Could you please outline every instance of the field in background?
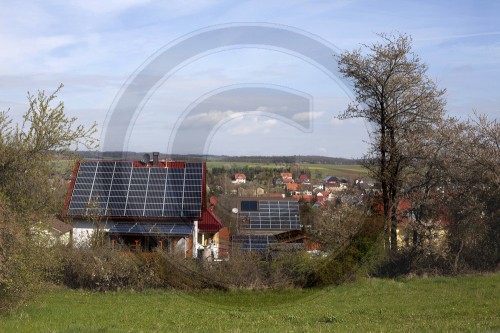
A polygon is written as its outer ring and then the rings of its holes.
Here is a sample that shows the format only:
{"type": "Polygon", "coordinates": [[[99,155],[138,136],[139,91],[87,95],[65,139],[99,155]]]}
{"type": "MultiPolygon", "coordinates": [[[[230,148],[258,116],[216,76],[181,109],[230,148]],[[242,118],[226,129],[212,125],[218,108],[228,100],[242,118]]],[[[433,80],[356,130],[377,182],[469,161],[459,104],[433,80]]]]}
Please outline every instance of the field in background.
{"type": "Polygon", "coordinates": [[[183,293],[171,291],[121,292],[100,293],[62,289],[55,289],[47,292],[27,306],[19,309],[7,316],[0,317],[0,332],[327,332],[331,331],[350,332],[475,332],[500,330],[500,274],[482,276],[441,277],[393,280],[363,279],[355,283],[321,290],[301,290],[256,292],[252,291],[183,293]]]}
{"type": "MultiPolygon", "coordinates": [[[[293,164],[256,163],[238,162],[231,162],[209,161],[207,164],[207,169],[210,170],[215,167],[220,167],[243,168],[246,166],[253,168],[259,167],[262,168],[287,168],[289,167],[295,172],[305,169],[310,169],[312,177],[317,179],[321,175],[322,177],[331,176],[345,177],[353,179],[359,177],[366,176],[367,172],[361,165],[331,164],[301,163],[297,165],[293,164]]],[[[74,167],[74,160],[66,160],[62,159],[52,161],[51,163],[55,171],[59,173],[63,173],[72,172],[74,167]]]]}
{"type": "Polygon", "coordinates": [[[284,168],[289,167],[293,170],[302,170],[308,168],[311,172],[313,178],[320,178],[316,177],[317,173],[321,174],[323,177],[330,176],[337,176],[341,177],[354,178],[366,176],[367,170],[360,165],[340,165],[324,164],[302,163],[298,165],[291,165],[268,163],[257,163],[235,162],[215,162],[209,161],[206,168],[210,170],[215,167],[223,167],[242,168],[246,166],[253,168],[257,167],[264,168],[284,168]]]}

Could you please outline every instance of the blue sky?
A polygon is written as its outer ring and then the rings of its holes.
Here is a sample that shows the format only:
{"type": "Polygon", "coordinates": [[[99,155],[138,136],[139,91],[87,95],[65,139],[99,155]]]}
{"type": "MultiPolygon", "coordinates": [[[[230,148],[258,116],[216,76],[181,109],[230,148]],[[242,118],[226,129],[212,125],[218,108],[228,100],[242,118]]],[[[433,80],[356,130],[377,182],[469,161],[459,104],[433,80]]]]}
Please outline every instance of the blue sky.
{"type": "MultiPolygon", "coordinates": [[[[447,109],[450,115],[465,118],[474,110],[497,119],[500,113],[500,1],[256,1],[247,2],[196,0],[190,2],[134,0],[17,1],[3,0],[0,9],[0,111],[10,108],[13,119],[18,120],[27,107],[26,99],[27,91],[34,93],[39,89],[54,90],[61,82],[66,86],[59,96],[65,103],[67,113],[85,124],[97,121],[102,138],[110,131],[109,119],[126,86],[133,82],[134,74],[178,41],[221,25],[237,27],[240,22],[261,22],[265,26],[284,26],[326,43],[338,51],[356,48],[362,43],[372,43],[380,32],[405,32],[413,37],[415,51],[429,67],[428,75],[447,91],[447,109]]],[[[367,132],[369,125],[357,120],[340,121],[333,118],[345,108],[351,97],[339,81],[333,79],[305,59],[284,50],[241,45],[206,53],[179,66],[167,77],[161,78],[144,100],[128,126],[126,140],[109,148],[167,152],[177,132],[187,128],[196,133],[196,126],[210,126],[213,130],[203,147],[187,147],[185,152],[234,155],[322,155],[340,157],[360,157],[366,148],[367,132]],[[258,85],[294,91],[310,100],[310,107],[285,119],[266,112],[266,104],[249,111],[245,109],[250,103],[225,109],[224,100],[218,106],[192,116],[188,112],[216,90],[258,85]],[[293,121],[304,117],[308,116],[309,127],[294,126],[293,121]],[[195,126],[187,126],[189,120],[197,120],[195,126]]]]}

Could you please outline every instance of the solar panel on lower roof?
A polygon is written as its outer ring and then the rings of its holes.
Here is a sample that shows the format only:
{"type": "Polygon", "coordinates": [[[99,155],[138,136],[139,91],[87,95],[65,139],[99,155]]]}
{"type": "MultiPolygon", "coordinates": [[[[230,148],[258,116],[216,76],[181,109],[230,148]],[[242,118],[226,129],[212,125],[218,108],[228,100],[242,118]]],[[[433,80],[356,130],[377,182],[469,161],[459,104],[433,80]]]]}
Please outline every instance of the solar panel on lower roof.
{"type": "Polygon", "coordinates": [[[151,217],[155,218],[168,217],[201,217],[204,164],[197,162],[182,163],[182,167],[169,168],[157,167],[134,167],[133,162],[115,161],[82,161],[79,165],[69,203],[66,212],[66,216],[83,217],[95,213],[100,216],[121,217],[151,217]],[[100,210],[89,210],[89,206],[99,206],[100,210]]]}
{"type": "Polygon", "coordinates": [[[109,234],[130,234],[153,235],[162,235],[166,234],[171,235],[190,235],[192,231],[192,225],[187,224],[171,223],[150,223],[118,222],[111,226],[109,230],[109,234]]]}
{"type": "Polygon", "coordinates": [[[244,251],[264,252],[269,250],[269,244],[277,243],[276,237],[272,235],[236,235],[232,237],[233,248],[239,248],[244,251]]]}

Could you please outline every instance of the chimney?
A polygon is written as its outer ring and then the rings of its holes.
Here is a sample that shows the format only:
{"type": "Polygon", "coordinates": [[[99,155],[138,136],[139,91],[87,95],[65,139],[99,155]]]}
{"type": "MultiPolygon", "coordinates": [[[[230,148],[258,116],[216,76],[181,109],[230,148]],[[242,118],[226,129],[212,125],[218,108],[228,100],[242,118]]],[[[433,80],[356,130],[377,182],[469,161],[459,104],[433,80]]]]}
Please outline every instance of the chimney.
{"type": "Polygon", "coordinates": [[[158,167],[159,157],[159,152],[153,152],[153,165],[154,167],[158,167]]]}

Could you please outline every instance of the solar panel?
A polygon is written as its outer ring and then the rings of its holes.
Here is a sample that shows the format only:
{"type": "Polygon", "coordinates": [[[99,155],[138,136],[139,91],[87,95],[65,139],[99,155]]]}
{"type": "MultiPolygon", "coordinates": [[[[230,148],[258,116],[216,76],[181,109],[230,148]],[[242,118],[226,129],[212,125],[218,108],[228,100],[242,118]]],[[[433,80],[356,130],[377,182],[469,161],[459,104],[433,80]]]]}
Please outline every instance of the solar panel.
{"type": "Polygon", "coordinates": [[[173,235],[190,235],[192,231],[192,225],[185,224],[161,223],[145,223],[123,222],[118,222],[111,226],[109,230],[109,234],[137,234],[154,236],[155,235],[162,235],[166,234],[173,235]]]}
{"type": "Polygon", "coordinates": [[[232,237],[232,246],[235,248],[239,248],[244,251],[264,252],[269,250],[269,244],[277,243],[276,237],[272,235],[236,235],[232,237]]]}
{"type": "Polygon", "coordinates": [[[79,166],[67,211],[67,216],[86,216],[92,213],[102,216],[121,217],[200,217],[202,205],[203,170],[203,164],[198,162],[183,163],[181,167],[166,168],[160,167],[134,167],[133,162],[113,161],[82,161],[79,166]],[[88,210],[97,205],[99,209],[88,210]]]}
{"type": "Polygon", "coordinates": [[[253,204],[248,201],[242,201],[240,216],[247,222],[240,226],[241,228],[250,229],[276,229],[283,230],[300,229],[299,203],[295,200],[259,200],[255,200],[253,204]]]}

